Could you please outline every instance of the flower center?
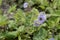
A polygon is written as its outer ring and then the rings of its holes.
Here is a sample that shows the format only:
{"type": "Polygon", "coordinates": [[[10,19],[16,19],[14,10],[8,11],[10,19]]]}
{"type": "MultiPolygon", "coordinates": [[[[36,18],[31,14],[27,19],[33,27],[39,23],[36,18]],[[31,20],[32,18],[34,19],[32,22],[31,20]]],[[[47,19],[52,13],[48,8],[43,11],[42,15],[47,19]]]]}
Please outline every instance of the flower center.
{"type": "Polygon", "coordinates": [[[41,20],[42,20],[42,18],[38,19],[41,20]]]}

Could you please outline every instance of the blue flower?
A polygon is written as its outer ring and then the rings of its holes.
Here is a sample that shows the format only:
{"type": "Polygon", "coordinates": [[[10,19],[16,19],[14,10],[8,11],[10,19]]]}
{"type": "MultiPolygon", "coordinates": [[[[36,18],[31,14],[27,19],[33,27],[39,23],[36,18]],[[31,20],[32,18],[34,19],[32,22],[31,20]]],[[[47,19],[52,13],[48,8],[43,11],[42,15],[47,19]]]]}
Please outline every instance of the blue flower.
{"type": "Polygon", "coordinates": [[[40,14],[38,16],[37,20],[34,21],[34,26],[38,26],[42,24],[46,21],[46,16],[45,12],[40,12],[40,14]]]}
{"type": "Polygon", "coordinates": [[[26,1],[23,5],[24,8],[27,8],[28,7],[28,3],[26,1]]]}
{"type": "Polygon", "coordinates": [[[50,38],[49,40],[54,40],[54,38],[50,38]]]}
{"type": "Polygon", "coordinates": [[[40,21],[40,24],[44,23],[46,20],[46,16],[45,12],[40,12],[40,14],[38,16],[38,21],[40,21]]]}

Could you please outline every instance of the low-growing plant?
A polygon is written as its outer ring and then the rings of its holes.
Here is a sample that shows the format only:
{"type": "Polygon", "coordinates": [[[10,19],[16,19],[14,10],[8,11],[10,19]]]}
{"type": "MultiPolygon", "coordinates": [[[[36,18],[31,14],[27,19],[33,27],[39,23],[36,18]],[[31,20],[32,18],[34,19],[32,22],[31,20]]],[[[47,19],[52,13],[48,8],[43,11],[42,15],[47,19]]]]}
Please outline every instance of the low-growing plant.
{"type": "Polygon", "coordinates": [[[60,40],[60,0],[0,0],[0,40],[60,40]],[[9,7],[8,7],[4,5],[9,5],[9,7]],[[4,4],[5,3],[7,4],[4,4]]]}

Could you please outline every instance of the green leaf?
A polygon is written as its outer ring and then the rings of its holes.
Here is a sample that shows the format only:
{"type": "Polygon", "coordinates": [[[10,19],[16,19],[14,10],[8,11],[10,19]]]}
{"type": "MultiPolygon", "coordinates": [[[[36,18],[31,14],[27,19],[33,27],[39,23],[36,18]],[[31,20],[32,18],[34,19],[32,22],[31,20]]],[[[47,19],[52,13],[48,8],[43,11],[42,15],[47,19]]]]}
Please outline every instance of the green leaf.
{"type": "Polygon", "coordinates": [[[2,14],[2,10],[0,8],[0,16],[2,14]]]}
{"type": "Polygon", "coordinates": [[[0,0],[0,6],[2,4],[2,0],[0,0]]]}
{"type": "Polygon", "coordinates": [[[31,0],[36,4],[36,3],[39,4],[40,4],[40,0],[31,0]]]}
{"type": "Polygon", "coordinates": [[[17,25],[15,21],[13,20],[9,20],[9,25],[8,23],[9,28],[13,29],[18,27],[17,26],[17,25]]]}
{"type": "Polygon", "coordinates": [[[12,7],[11,5],[8,11],[8,13],[10,13],[16,10],[16,5],[12,5],[12,7]]]}
{"type": "Polygon", "coordinates": [[[42,10],[46,9],[45,8],[43,5],[38,6],[43,9],[42,10]]]}
{"type": "Polygon", "coordinates": [[[46,10],[47,12],[48,10],[48,14],[53,14],[54,12],[54,11],[51,7],[47,7],[46,10]]]}
{"type": "Polygon", "coordinates": [[[28,0],[29,6],[35,5],[33,4],[35,3],[31,0],[29,2],[28,0]]]}
{"type": "Polygon", "coordinates": [[[14,18],[17,23],[21,23],[21,24],[25,22],[25,17],[26,19],[25,14],[21,9],[18,9],[15,15],[14,14],[14,18]]]}
{"type": "Polygon", "coordinates": [[[5,37],[3,33],[0,33],[0,40],[4,40],[5,37]]]}
{"type": "Polygon", "coordinates": [[[54,10],[56,11],[52,14],[58,15],[56,16],[60,16],[60,10],[54,10]]]}
{"type": "Polygon", "coordinates": [[[20,34],[18,37],[18,40],[21,40],[20,34]]]}
{"type": "Polygon", "coordinates": [[[56,17],[52,16],[47,20],[47,24],[49,28],[51,28],[55,27],[58,23],[59,19],[58,21],[58,17],[54,16],[56,17]]]}
{"type": "Polygon", "coordinates": [[[39,0],[41,1],[41,5],[46,6],[48,6],[48,1],[46,0],[39,0]]]}
{"type": "Polygon", "coordinates": [[[7,18],[5,17],[7,16],[4,16],[0,15],[0,26],[3,26],[7,24],[8,22],[7,18]]]}
{"type": "Polygon", "coordinates": [[[41,40],[45,39],[45,38],[47,35],[47,31],[45,29],[41,28],[39,31],[35,32],[33,36],[33,40],[41,40]]]}
{"type": "Polygon", "coordinates": [[[40,4],[44,6],[48,6],[48,1],[46,0],[31,0],[36,4],[40,4]]]}
{"type": "Polygon", "coordinates": [[[24,26],[20,26],[17,30],[19,32],[23,32],[25,27],[24,26]]]}
{"type": "Polygon", "coordinates": [[[35,31],[34,27],[28,27],[30,26],[26,27],[25,28],[25,32],[29,33],[27,34],[31,34],[35,31]]]}
{"type": "Polygon", "coordinates": [[[60,25],[59,20],[60,22],[60,17],[58,17],[56,21],[57,26],[56,24],[57,29],[60,29],[60,25]]]}
{"type": "Polygon", "coordinates": [[[16,31],[11,31],[13,32],[9,32],[5,33],[5,37],[9,39],[14,38],[16,38],[18,34],[18,32],[16,31]]]}
{"type": "Polygon", "coordinates": [[[60,32],[59,34],[55,36],[55,40],[60,40],[60,32]]]}
{"type": "Polygon", "coordinates": [[[60,9],[60,0],[54,0],[52,4],[51,4],[53,9],[57,9],[56,8],[60,9]]]}
{"type": "Polygon", "coordinates": [[[31,15],[30,24],[32,24],[33,23],[36,18],[37,20],[37,17],[39,13],[40,12],[36,9],[34,7],[31,11],[31,15]]]}

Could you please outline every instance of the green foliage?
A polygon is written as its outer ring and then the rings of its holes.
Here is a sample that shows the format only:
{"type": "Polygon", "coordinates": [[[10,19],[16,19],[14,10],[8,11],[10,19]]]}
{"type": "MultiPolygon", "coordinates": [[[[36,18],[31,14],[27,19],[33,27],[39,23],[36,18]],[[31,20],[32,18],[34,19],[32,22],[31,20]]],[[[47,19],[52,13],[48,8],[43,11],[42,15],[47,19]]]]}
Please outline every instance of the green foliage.
{"type": "Polygon", "coordinates": [[[17,31],[12,31],[14,32],[7,32],[5,35],[5,37],[9,39],[10,37],[10,39],[13,38],[17,37],[18,34],[17,31]]]}
{"type": "Polygon", "coordinates": [[[16,15],[15,13],[14,18],[17,23],[21,23],[21,25],[24,21],[25,23],[25,14],[24,16],[25,13],[20,9],[19,8],[16,12],[16,15]]]}
{"type": "Polygon", "coordinates": [[[0,6],[2,4],[2,0],[0,0],[0,6]]]}
{"type": "MultiPolygon", "coordinates": [[[[54,38],[56,40],[60,40],[60,0],[7,0],[3,2],[6,2],[6,6],[8,3],[9,7],[6,13],[3,13],[6,11],[5,4],[3,7],[2,2],[2,0],[0,0],[0,40],[49,40],[50,38],[54,38]],[[40,12],[45,12],[46,16],[46,20],[43,22],[45,23],[43,23],[38,26],[34,26],[34,21],[37,20],[38,20],[38,15],[40,15],[40,12]],[[28,3],[28,7],[24,9],[23,6],[24,2],[27,2],[28,3]],[[10,15],[9,14],[13,15],[11,17],[13,18],[9,18],[10,15]],[[12,13],[14,14],[11,14],[12,13]]],[[[42,21],[44,19],[43,17],[42,21]]]]}
{"type": "Polygon", "coordinates": [[[2,10],[0,8],[0,14],[2,14],[2,10]]]}
{"type": "Polygon", "coordinates": [[[45,29],[41,28],[40,30],[34,33],[34,35],[33,40],[44,40],[45,39],[47,35],[47,31],[45,29]]]}
{"type": "Polygon", "coordinates": [[[19,32],[25,31],[24,30],[24,26],[20,26],[17,30],[19,32]]]}
{"type": "Polygon", "coordinates": [[[7,18],[4,16],[0,15],[0,26],[3,26],[7,24],[8,22],[7,18]]]}
{"type": "Polygon", "coordinates": [[[60,40],[60,34],[59,34],[55,36],[55,40],[60,40]]]}
{"type": "Polygon", "coordinates": [[[12,7],[11,5],[8,11],[8,13],[10,13],[16,10],[16,5],[12,5],[12,7]]]}
{"type": "Polygon", "coordinates": [[[10,29],[16,29],[17,27],[17,25],[15,21],[11,20],[9,20],[9,25],[8,25],[10,29]]]}

